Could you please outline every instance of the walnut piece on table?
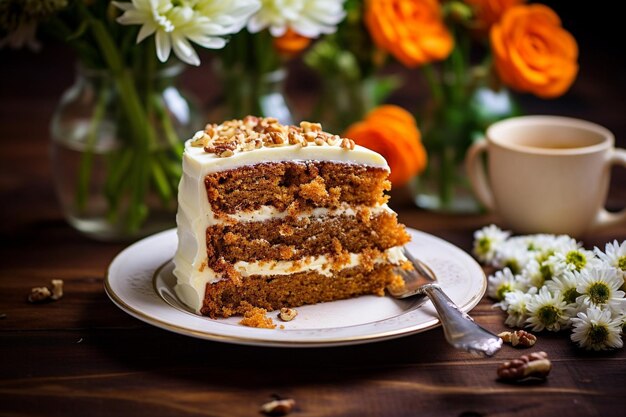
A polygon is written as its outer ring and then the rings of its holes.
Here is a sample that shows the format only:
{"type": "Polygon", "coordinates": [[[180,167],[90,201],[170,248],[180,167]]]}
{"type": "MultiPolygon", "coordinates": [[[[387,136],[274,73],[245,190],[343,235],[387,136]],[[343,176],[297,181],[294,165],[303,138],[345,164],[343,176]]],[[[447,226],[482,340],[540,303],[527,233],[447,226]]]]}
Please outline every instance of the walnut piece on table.
{"type": "Polygon", "coordinates": [[[502,332],[498,335],[504,342],[509,343],[514,347],[520,346],[521,347],[531,347],[535,344],[537,340],[536,336],[524,330],[517,330],[512,332],[502,332]]]}
{"type": "Polygon", "coordinates": [[[549,360],[546,352],[535,352],[530,354],[521,356],[520,358],[505,362],[500,365],[497,370],[497,374],[500,379],[507,381],[520,381],[524,379],[533,377],[535,378],[546,379],[551,370],[552,366],[549,360]]]}
{"type": "Polygon", "coordinates": [[[290,413],[294,409],[295,405],[295,400],[290,398],[288,399],[276,399],[266,403],[261,406],[260,411],[262,413],[269,416],[284,416],[290,413]]]}

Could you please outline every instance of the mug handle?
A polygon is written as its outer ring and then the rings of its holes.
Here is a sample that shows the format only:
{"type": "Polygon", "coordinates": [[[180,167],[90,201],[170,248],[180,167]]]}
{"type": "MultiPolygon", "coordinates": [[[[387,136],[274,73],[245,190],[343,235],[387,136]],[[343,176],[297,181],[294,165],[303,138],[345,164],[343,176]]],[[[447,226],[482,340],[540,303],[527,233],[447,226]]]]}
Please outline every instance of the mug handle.
{"type": "Polygon", "coordinates": [[[465,162],[465,169],[470,181],[473,190],[476,196],[483,205],[488,209],[492,211],[495,209],[493,194],[490,188],[480,156],[487,152],[488,146],[487,140],[483,138],[471,145],[466,155],[465,162]]]}
{"type": "MultiPolygon", "coordinates": [[[[615,225],[626,221],[626,208],[616,213],[612,213],[603,208],[602,207],[599,211],[591,228],[593,230],[615,225]]],[[[626,168],[626,150],[617,148],[613,150],[607,161],[607,170],[613,165],[620,165],[626,168]]]]}

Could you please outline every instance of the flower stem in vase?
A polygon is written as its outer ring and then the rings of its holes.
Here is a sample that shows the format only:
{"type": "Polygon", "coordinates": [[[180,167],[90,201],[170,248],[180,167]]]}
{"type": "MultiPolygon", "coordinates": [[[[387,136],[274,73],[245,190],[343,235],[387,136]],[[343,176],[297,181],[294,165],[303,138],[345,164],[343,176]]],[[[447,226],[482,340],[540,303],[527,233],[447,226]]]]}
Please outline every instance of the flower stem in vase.
{"type": "Polygon", "coordinates": [[[97,95],[98,98],[91,122],[84,152],[80,162],[75,204],[78,211],[81,212],[85,210],[87,204],[93,161],[94,151],[101,123],[105,114],[108,97],[107,92],[105,88],[99,88],[97,95]]]}
{"type": "Polygon", "coordinates": [[[440,156],[439,187],[439,194],[442,206],[449,206],[453,197],[453,182],[455,174],[454,170],[456,165],[454,161],[455,157],[453,148],[448,147],[444,147],[441,152],[440,156]]]}

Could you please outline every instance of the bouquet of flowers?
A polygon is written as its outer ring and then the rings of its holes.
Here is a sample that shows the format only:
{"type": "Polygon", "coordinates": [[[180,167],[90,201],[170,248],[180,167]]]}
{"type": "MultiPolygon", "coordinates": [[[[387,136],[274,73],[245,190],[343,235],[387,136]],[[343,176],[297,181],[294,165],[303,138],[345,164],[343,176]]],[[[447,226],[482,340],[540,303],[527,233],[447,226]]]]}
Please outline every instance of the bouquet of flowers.
{"type": "Polygon", "coordinates": [[[510,327],[525,327],[535,331],[552,331],[571,330],[571,340],[581,347],[590,350],[603,350],[623,347],[622,335],[626,324],[626,283],[626,242],[607,243],[604,250],[596,247],[593,251],[585,250],[579,242],[565,235],[558,236],[542,234],[510,237],[510,233],[491,225],[475,232],[474,253],[482,262],[498,269],[488,280],[488,294],[507,315],[505,322],[510,327]]]}
{"type": "Polygon", "coordinates": [[[519,109],[506,87],[520,93],[530,93],[541,98],[555,98],[565,93],[575,79],[578,70],[577,59],[578,51],[576,41],[561,25],[560,19],[554,11],[541,4],[526,5],[523,0],[369,0],[364,3],[363,21],[374,44],[409,69],[420,68],[430,91],[431,100],[417,110],[418,120],[429,155],[428,167],[416,184],[416,203],[422,207],[448,211],[471,210],[475,205],[454,197],[459,192],[471,195],[462,167],[465,152],[474,140],[481,137],[486,127],[495,121],[518,113],[519,109]]]}

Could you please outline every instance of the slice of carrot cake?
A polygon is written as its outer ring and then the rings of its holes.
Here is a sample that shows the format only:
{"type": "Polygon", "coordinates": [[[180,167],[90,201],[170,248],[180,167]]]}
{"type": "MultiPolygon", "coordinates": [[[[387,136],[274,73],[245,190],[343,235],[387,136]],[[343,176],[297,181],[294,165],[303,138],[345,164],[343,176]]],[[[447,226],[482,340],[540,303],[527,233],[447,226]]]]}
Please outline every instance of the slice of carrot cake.
{"type": "Polygon", "coordinates": [[[319,123],[302,122],[299,127],[279,124],[276,119],[250,117],[209,125],[186,142],[183,160],[183,176],[179,187],[178,232],[178,249],[175,256],[176,293],[181,300],[198,313],[216,318],[242,314],[251,307],[273,310],[353,297],[365,294],[384,295],[385,288],[398,279],[393,269],[407,261],[400,248],[409,241],[409,236],[387,204],[389,166],[382,156],[368,149],[355,145],[352,140],[323,132],[319,123]]]}

